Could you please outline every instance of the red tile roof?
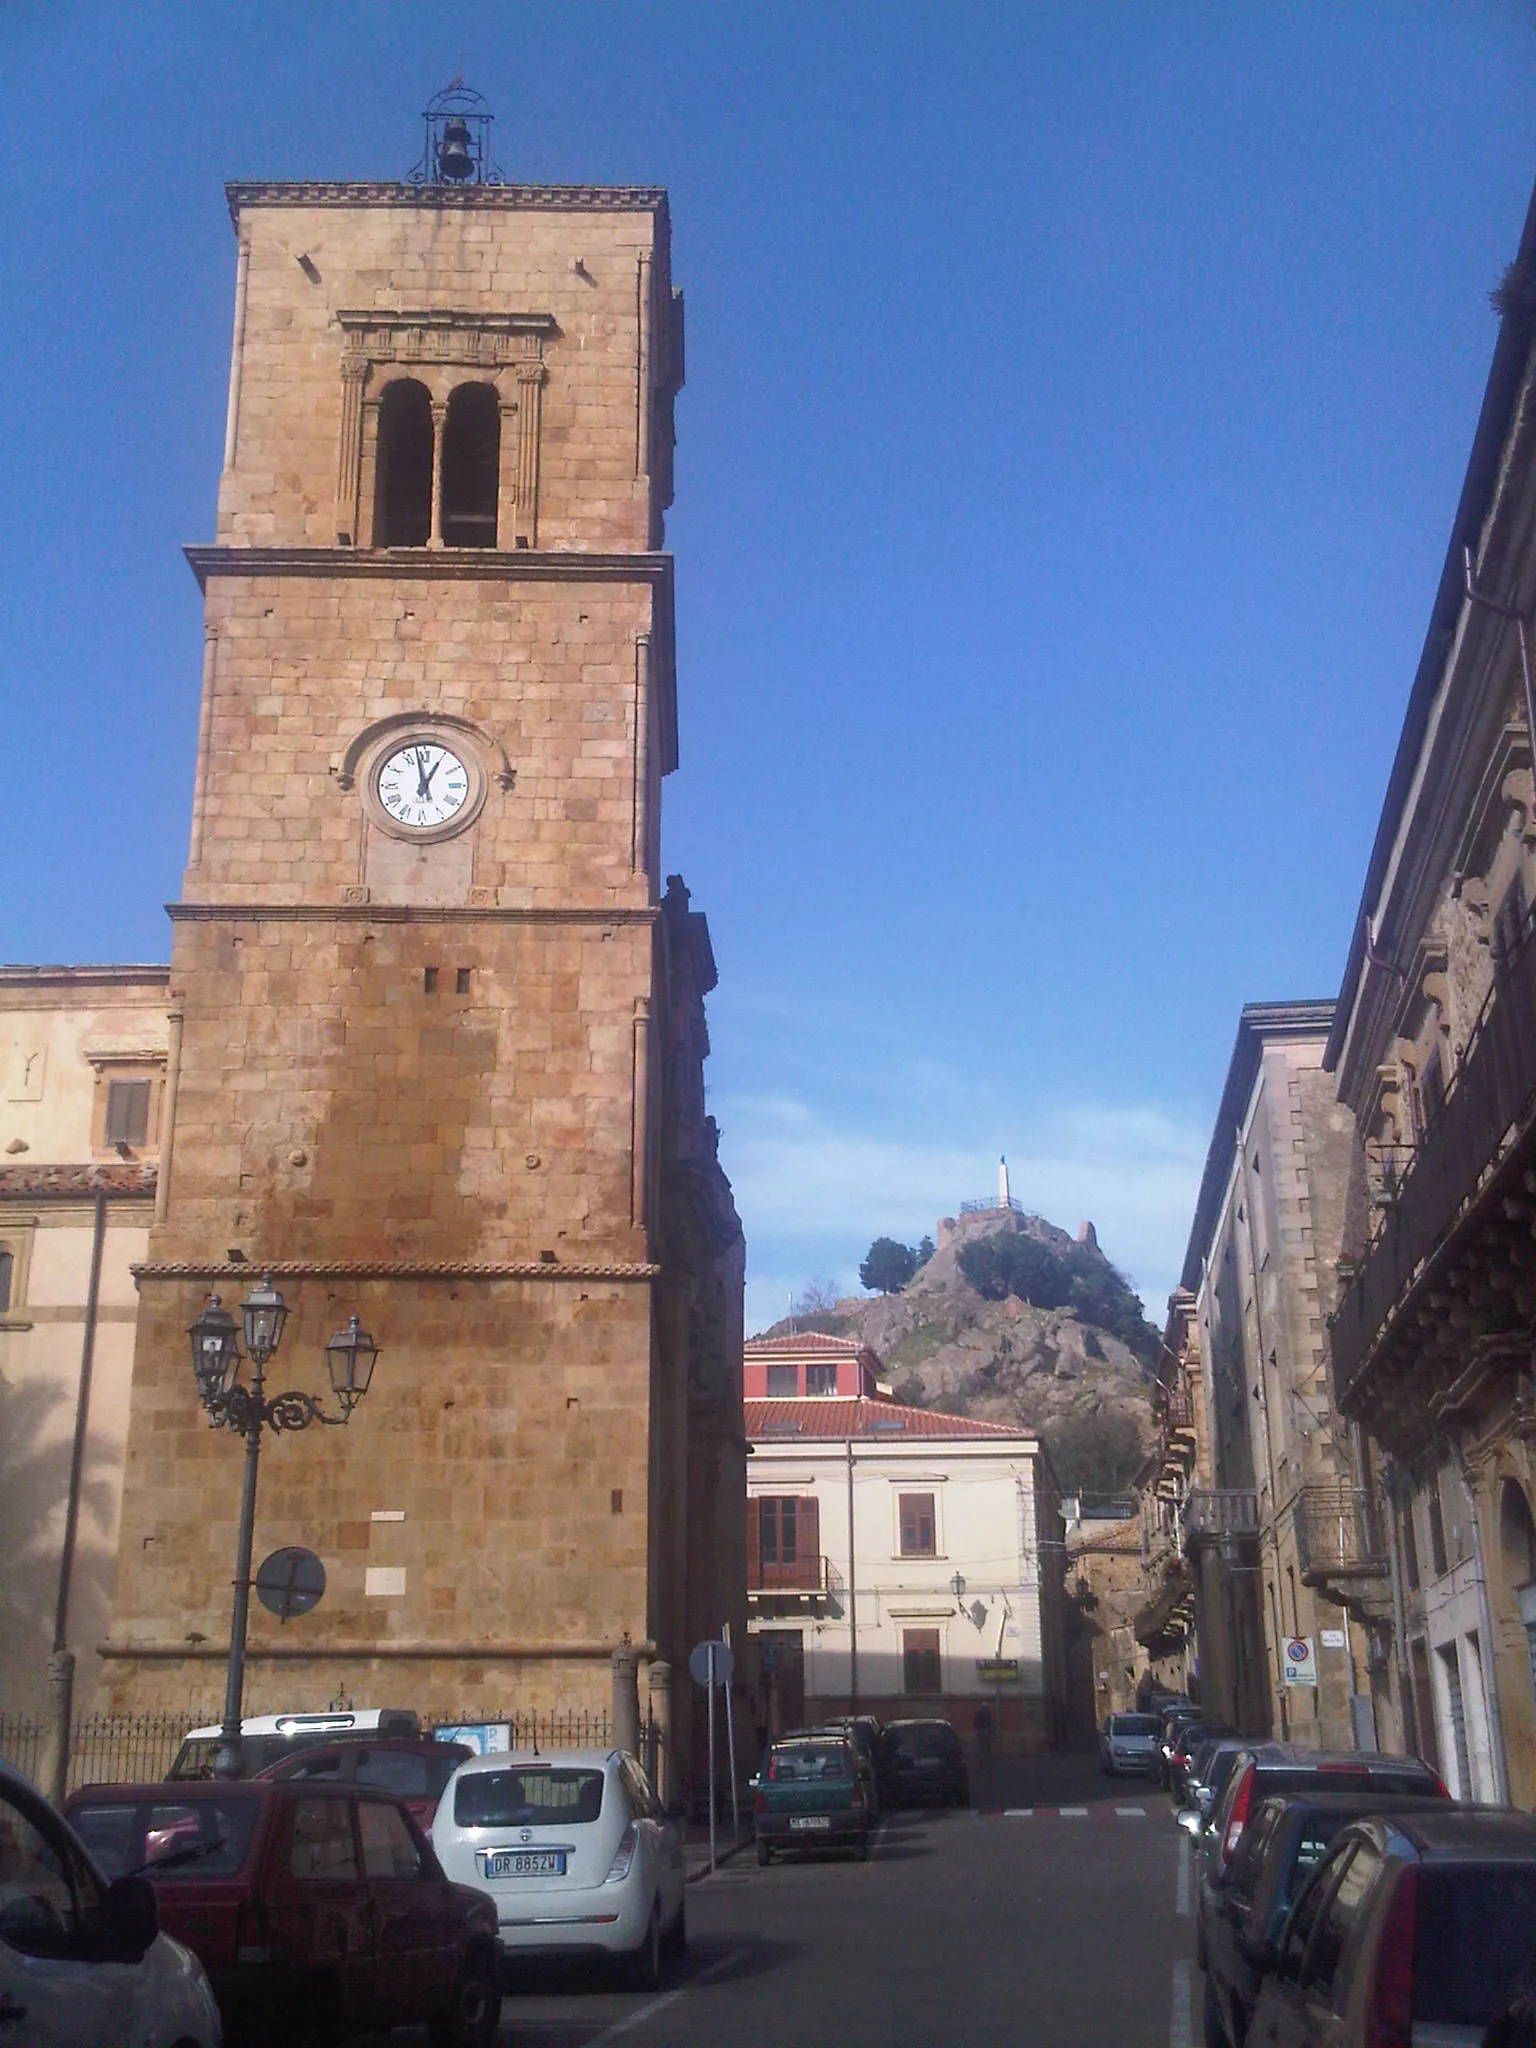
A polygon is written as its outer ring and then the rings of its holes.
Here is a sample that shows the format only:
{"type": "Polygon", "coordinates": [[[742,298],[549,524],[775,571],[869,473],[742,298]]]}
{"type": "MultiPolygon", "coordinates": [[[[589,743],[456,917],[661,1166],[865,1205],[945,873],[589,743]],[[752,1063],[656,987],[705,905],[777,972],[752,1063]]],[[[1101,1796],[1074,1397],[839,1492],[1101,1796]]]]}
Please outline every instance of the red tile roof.
{"type": "Polygon", "coordinates": [[[744,1408],[747,1439],[762,1437],[777,1440],[841,1440],[871,1437],[891,1440],[977,1438],[1038,1440],[1026,1429],[909,1407],[904,1404],[870,1398],[838,1397],[809,1397],[790,1399],[746,1399],[744,1408]]]}
{"type": "Polygon", "coordinates": [[[833,1354],[841,1356],[855,1356],[869,1349],[860,1340],[817,1332],[804,1332],[778,1337],[759,1337],[748,1341],[743,1348],[746,1356],[774,1354],[789,1352],[833,1354]]]}

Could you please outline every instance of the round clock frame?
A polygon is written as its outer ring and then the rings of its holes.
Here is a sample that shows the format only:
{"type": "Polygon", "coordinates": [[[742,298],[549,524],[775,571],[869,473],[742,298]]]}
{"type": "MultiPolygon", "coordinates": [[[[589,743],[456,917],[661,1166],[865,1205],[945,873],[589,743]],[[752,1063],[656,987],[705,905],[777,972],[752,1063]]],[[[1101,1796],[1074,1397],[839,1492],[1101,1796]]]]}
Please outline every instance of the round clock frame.
{"type": "Polygon", "coordinates": [[[425,718],[419,727],[398,728],[382,736],[370,752],[358,782],[369,821],[388,836],[417,845],[435,844],[461,834],[475,822],[486,799],[488,778],[480,752],[457,727],[437,725],[425,718]],[[382,776],[390,761],[419,744],[442,750],[463,766],[468,786],[465,798],[451,816],[435,824],[418,826],[401,820],[389,810],[379,790],[382,776]]]}

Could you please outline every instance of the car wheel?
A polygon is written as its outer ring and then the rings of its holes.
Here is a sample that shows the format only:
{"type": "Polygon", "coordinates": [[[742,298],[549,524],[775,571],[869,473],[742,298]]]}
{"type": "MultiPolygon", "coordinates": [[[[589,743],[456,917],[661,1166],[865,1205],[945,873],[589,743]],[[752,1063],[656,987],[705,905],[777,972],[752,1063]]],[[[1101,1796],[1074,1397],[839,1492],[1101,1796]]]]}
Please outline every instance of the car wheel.
{"type": "Polygon", "coordinates": [[[645,1936],[640,1945],[627,1959],[625,1972],[630,1988],[641,1991],[653,1991],[658,1988],[661,1976],[662,1950],[660,1904],[658,1899],[653,1902],[645,1936]]]}
{"type": "Polygon", "coordinates": [[[769,1865],[772,1859],[772,1854],[768,1842],[760,1836],[756,1843],[756,1856],[758,1865],[765,1867],[769,1865]]]}
{"type": "Polygon", "coordinates": [[[686,1916],[686,1898],[680,1901],[678,1911],[672,1924],[664,1936],[664,1946],[669,1960],[680,1961],[686,1956],[688,1942],[686,1916]]]}
{"type": "Polygon", "coordinates": [[[1202,2012],[1204,2048],[1230,2048],[1229,2042],[1212,1980],[1208,1974],[1205,1980],[1202,2012]]]}
{"type": "Polygon", "coordinates": [[[491,2048],[500,2020],[501,1993],[495,1960],[482,1952],[476,1951],[466,1957],[459,1974],[452,2011],[428,2030],[432,2048],[491,2048]]]}

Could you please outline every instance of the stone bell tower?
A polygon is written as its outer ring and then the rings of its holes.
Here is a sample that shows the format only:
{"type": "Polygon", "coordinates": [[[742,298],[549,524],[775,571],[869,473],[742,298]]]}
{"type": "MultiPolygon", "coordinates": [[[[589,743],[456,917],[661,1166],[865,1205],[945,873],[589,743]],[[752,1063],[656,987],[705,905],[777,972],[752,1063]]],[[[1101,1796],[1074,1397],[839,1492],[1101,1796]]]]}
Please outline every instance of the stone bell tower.
{"type": "Polygon", "coordinates": [[[240,1446],[199,1411],[185,1333],[213,1287],[234,1307],[254,1276],[270,1271],[292,1310],[273,1384],[324,1387],[323,1342],[355,1310],[381,1347],[372,1389],[347,1426],[267,1441],[255,1551],[301,1542],[326,1563],[326,1599],[302,1620],[253,1615],[246,1712],[353,1700],[447,1712],[606,1707],[615,1647],[675,1664],[701,1634],[744,1630],[744,1453],[740,1407],[742,1236],[702,1102],[703,1000],[715,977],[705,921],[660,876],[660,785],[677,760],[672,559],[660,550],[684,357],[663,190],[490,183],[483,125],[430,123],[422,183],[234,184],[228,193],[237,246],[235,341],[215,542],[186,551],[205,597],[206,647],[189,865],[173,918],[172,1035],[157,1221],[142,1271],[116,1615],[107,1668],[116,1706],[216,1701],[228,1636],[240,1446]],[[481,146],[468,164],[446,160],[464,134],[481,146]]]}

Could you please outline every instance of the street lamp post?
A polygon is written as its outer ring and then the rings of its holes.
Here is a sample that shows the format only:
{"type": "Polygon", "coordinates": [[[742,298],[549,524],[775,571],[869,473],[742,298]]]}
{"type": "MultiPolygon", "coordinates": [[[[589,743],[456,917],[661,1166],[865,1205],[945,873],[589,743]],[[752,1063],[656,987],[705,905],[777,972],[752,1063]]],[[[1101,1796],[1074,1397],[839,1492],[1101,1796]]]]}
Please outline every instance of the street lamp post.
{"type": "Polygon", "coordinates": [[[249,1387],[240,1384],[240,1331],[215,1292],[189,1330],[192,1364],[199,1395],[214,1428],[224,1427],[245,1436],[245,1457],[223,1722],[214,1767],[216,1775],[234,1777],[240,1773],[243,1687],[259,1456],[264,1427],[277,1432],[302,1430],[315,1422],[341,1427],[367,1392],[378,1351],[356,1314],[325,1346],[328,1375],[341,1412],[331,1415],[314,1396],[291,1389],[266,1398],[264,1372],[280,1343],[289,1310],[280,1293],[265,1276],[242,1305],[241,1324],[252,1373],[249,1387]]]}

